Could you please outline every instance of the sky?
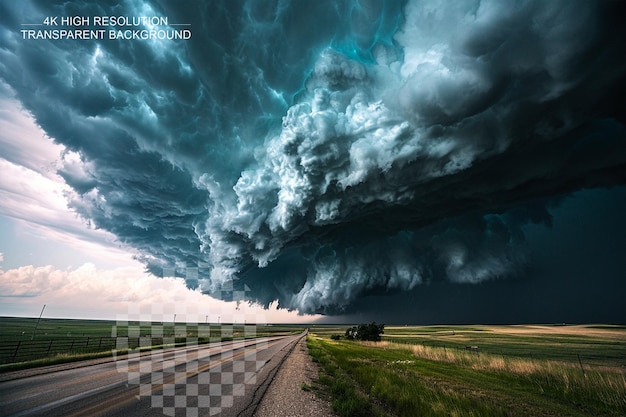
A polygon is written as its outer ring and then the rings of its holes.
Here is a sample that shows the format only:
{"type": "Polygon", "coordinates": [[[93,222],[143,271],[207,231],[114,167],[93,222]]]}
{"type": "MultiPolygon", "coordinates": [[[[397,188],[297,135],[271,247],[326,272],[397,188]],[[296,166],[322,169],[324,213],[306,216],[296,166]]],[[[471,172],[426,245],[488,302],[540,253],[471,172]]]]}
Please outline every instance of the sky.
{"type": "Polygon", "coordinates": [[[196,321],[238,313],[274,321],[434,323],[626,322],[626,219],[626,38],[624,2],[610,1],[208,1],[0,1],[0,315],[37,316],[44,304],[50,316],[114,318],[118,314],[187,314],[196,321]],[[77,15],[89,24],[72,26],[60,19],[77,15]],[[67,39],[81,29],[91,29],[90,39],[67,39]],[[102,26],[95,17],[126,16],[111,24],[102,26]],[[159,22],[132,22],[142,16],[161,18],[159,22]]]}

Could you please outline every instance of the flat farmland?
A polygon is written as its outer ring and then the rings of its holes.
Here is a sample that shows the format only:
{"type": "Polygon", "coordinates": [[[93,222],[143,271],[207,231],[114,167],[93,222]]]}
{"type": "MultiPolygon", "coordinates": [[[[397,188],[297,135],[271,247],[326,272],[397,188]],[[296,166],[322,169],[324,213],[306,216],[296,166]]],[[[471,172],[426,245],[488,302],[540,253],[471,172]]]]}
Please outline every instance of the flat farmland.
{"type": "Polygon", "coordinates": [[[37,324],[36,318],[0,317],[0,372],[19,369],[120,354],[137,349],[152,349],[168,346],[184,346],[195,344],[270,336],[296,334],[303,331],[304,326],[212,323],[158,322],[57,319],[44,318],[37,324]]]}
{"type": "Polygon", "coordinates": [[[331,398],[335,412],[342,416],[391,415],[412,416],[626,416],[626,327],[607,325],[527,325],[523,326],[452,326],[386,327],[382,342],[361,342],[331,339],[331,335],[342,335],[347,327],[312,327],[308,340],[311,355],[322,367],[318,385],[312,388],[331,398]]]}

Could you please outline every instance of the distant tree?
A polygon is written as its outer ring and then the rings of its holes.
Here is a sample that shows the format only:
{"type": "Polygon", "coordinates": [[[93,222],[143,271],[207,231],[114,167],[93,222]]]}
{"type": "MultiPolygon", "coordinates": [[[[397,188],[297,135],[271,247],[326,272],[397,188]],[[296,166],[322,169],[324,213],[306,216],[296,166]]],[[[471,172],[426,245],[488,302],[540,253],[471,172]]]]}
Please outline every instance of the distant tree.
{"type": "Polygon", "coordinates": [[[384,324],[376,324],[376,322],[373,322],[369,324],[362,324],[358,326],[356,339],[360,340],[371,341],[380,341],[381,337],[380,335],[384,333],[384,324]]]}
{"type": "Polygon", "coordinates": [[[337,334],[333,334],[332,336],[331,334],[331,339],[334,340],[339,340],[341,339],[341,335],[337,334]]]}
{"type": "Polygon", "coordinates": [[[376,322],[373,322],[369,324],[361,324],[358,326],[352,327],[346,330],[345,337],[348,340],[378,341],[380,341],[381,337],[380,335],[384,333],[384,324],[376,324],[376,322]]]}
{"type": "Polygon", "coordinates": [[[357,327],[352,327],[348,329],[347,329],[345,333],[345,338],[348,340],[354,340],[356,336],[357,332],[357,327]]]}

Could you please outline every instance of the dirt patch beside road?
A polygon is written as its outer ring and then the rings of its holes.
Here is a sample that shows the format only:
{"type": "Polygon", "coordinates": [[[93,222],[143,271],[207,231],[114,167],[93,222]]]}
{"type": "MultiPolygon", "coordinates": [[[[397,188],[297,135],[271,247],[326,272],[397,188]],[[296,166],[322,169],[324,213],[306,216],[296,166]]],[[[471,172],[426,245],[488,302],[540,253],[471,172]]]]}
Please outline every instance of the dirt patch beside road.
{"type": "Polygon", "coordinates": [[[263,417],[301,417],[305,416],[328,417],[333,417],[330,404],[316,396],[314,392],[302,390],[303,386],[311,386],[318,376],[318,370],[308,354],[306,343],[306,338],[302,338],[294,349],[290,356],[286,359],[269,387],[254,416],[263,417]]]}

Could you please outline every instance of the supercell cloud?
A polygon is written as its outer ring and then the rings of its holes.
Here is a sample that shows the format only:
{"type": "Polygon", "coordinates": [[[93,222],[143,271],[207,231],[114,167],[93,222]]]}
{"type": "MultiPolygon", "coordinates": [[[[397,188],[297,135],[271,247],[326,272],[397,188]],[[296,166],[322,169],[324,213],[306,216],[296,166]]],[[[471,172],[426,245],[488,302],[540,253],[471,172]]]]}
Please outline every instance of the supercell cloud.
{"type": "Polygon", "coordinates": [[[66,148],[60,173],[75,192],[67,194],[72,208],[94,226],[114,233],[156,276],[172,270],[187,277],[188,285],[211,293],[233,277],[251,287],[251,300],[267,305],[275,299],[285,308],[330,314],[346,311],[362,297],[414,290],[436,282],[473,283],[524,276],[533,262],[524,229],[532,225],[552,226],[550,207],[557,207],[564,196],[586,188],[623,186],[626,182],[625,84],[626,66],[623,3],[606,1],[491,1],[343,1],[226,1],[216,2],[127,1],[117,5],[83,2],[0,2],[0,80],[52,139],[66,148]],[[189,23],[194,36],[188,40],[22,40],[20,24],[38,22],[46,16],[168,16],[170,23],[189,23]]]}

